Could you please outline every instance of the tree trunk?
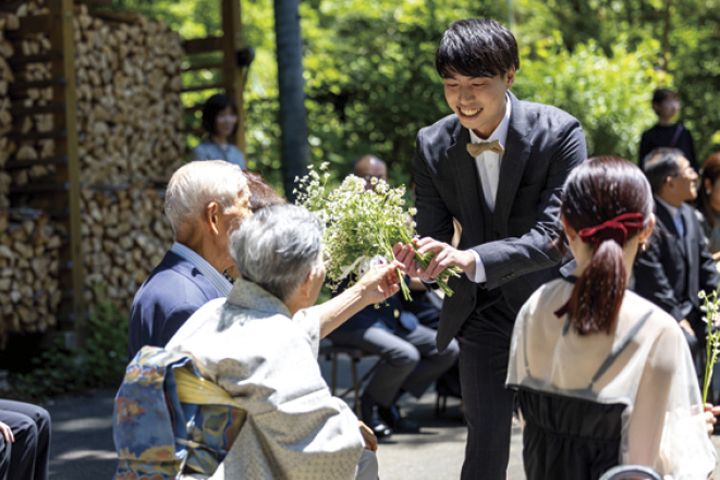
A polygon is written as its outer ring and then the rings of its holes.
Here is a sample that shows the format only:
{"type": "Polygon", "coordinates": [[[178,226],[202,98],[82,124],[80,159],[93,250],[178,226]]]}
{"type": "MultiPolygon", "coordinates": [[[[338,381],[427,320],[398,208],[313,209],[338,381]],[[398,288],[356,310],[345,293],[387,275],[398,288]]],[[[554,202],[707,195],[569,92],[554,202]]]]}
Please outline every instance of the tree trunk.
{"type": "Polygon", "coordinates": [[[306,174],[305,167],[309,160],[309,152],[307,132],[302,60],[302,50],[298,6],[298,0],[274,0],[278,67],[281,138],[281,157],[285,193],[290,202],[294,201],[294,178],[306,174]]]}

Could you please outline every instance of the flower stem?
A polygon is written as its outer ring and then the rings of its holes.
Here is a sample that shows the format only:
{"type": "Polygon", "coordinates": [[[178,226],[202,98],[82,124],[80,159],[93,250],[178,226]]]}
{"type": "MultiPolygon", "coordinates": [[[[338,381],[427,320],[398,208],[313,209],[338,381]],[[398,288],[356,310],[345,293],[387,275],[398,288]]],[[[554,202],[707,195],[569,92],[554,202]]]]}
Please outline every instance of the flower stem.
{"type": "MultiPolygon", "coordinates": [[[[702,397],[702,402],[704,406],[707,401],[707,397],[712,375],[713,365],[713,360],[711,354],[714,346],[709,338],[706,347],[706,361],[702,397]]],[[[712,326],[708,323],[708,329],[711,330],[712,326]]]]}

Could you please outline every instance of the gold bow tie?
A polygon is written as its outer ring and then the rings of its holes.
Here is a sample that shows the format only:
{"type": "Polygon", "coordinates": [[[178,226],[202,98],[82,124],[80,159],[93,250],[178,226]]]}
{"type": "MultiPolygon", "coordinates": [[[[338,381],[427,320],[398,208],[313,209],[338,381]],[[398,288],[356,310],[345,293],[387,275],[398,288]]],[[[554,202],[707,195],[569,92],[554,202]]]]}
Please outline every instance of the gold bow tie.
{"type": "Polygon", "coordinates": [[[492,152],[500,155],[504,153],[504,149],[498,140],[495,140],[491,142],[485,142],[477,144],[469,143],[467,145],[467,150],[470,155],[474,157],[478,156],[482,153],[488,150],[492,152]]]}

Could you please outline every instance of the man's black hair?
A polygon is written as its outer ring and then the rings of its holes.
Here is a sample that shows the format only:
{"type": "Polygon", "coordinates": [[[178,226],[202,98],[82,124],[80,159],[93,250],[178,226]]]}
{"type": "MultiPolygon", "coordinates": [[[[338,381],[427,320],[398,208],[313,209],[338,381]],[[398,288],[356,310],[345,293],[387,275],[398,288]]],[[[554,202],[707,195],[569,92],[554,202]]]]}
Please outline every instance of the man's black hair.
{"type": "Polygon", "coordinates": [[[470,77],[493,77],[499,74],[506,74],[513,66],[519,70],[519,60],[517,42],[512,33],[503,26],[494,20],[476,19],[466,19],[453,22],[443,36],[436,55],[436,68],[441,78],[449,78],[457,74],[470,77]]]}
{"type": "MultiPolygon", "coordinates": [[[[215,120],[219,113],[227,107],[231,107],[236,116],[238,113],[237,107],[233,98],[225,94],[215,94],[208,99],[203,107],[202,114],[202,128],[211,135],[216,135],[215,120]]],[[[237,122],[232,132],[233,136],[237,130],[239,122],[237,122]]]]}
{"type": "Polygon", "coordinates": [[[651,186],[652,193],[657,196],[662,190],[666,182],[667,177],[680,175],[679,159],[684,157],[684,153],[679,149],[666,147],[659,147],[654,149],[645,156],[644,172],[651,186]]]}
{"type": "Polygon", "coordinates": [[[662,88],[654,91],[652,100],[652,104],[659,104],[668,99],[676,100],[678,97],[677,93],[672,90],[666,88],[662,88]]]}

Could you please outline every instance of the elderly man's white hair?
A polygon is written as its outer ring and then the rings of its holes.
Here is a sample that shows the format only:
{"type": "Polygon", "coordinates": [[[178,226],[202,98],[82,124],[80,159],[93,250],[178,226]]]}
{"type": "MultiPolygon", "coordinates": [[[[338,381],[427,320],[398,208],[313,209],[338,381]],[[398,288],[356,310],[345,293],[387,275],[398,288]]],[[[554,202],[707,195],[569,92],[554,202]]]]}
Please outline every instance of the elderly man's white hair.
{"type": "Polygon", "coordinates": [[[199,217],[210,202],[215,201],[224,211],[233,206],[239,192],[247,187],[247,180],[240,167],[222,160],[213,160],[209,161],[193,161],[178,169],[171,178],[167,188],[164,208],[176,238],[180,228],[186,223],[194,221],[199,217]]]}

